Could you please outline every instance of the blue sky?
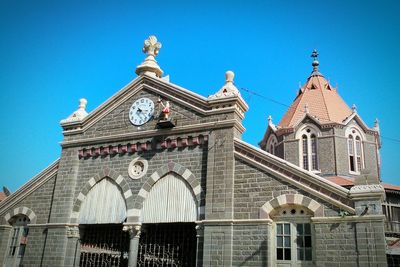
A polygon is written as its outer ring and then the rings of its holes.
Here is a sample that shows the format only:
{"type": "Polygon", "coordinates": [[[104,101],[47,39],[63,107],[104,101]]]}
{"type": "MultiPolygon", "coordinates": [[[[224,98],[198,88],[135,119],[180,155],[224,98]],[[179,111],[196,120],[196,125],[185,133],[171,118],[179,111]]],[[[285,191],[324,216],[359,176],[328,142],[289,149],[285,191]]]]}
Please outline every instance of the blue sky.
{"type": "MultiPolygon", "coordinates": [[[[11,1],[0,1],[0,117],[2,124],[0,143],[2,150],[0,154],[0,185],[7,185],[13,192],[61,155],[59,143],[63,138],[59,121],[77,109],[79,97],[88,98],[88,111],[92,110],[136,77],[135,68],[145,59],[141,50],[144,39],[155,33],[163,46],[157,59],[161,67],[174,83],[205,96],[215,93],[223,84],[225,70],[234,70],[236,87],[246,88],[288,105],[293,101],[300,82],[304,83],[312,69],[310,54],[315,47],[319,51],[320,70],[350,106],[355,102],[359,113],[367,124],[372,126],[375,117],[381,120],[383,181],[399,184],[400,163],[400,143],[387,138],[399,140],[400,104],[399,88],[400,34],[399,1],[320,1],[90,1],[11,1]]],[[[243,139],[256,145],[263,137],[269,113],[277,124],[287,107],[241,92],[250,107],[244,122],[246,129],[243,139]]]]}

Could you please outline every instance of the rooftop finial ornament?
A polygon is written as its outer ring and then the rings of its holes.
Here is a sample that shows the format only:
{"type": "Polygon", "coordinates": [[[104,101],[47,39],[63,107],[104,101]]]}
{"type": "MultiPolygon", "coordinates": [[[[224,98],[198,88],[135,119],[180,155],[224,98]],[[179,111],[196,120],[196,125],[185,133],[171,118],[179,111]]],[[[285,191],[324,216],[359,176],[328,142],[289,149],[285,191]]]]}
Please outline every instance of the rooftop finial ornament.
{"type": "Polygon", "coordinates": [[[318,68],[319,64],[319,61],[317,59],[319,55],[316,49],[314,49],[311,55],[312,59],[313,57],[312,67],[313,65],[313,70],[310,76],[311,77],[319,76],[323,77],[323,75],[319,72],[318,68]]]}
{"type": "Polygon", "coordinates": [[[354,103],[352,106],[352,111],[353,113],[357,113],[357,107],[354,103]]]}
{"type": "Polygon", "coordinates": [[[149,38],[144,41],[144,46],[142,50],[147,56],[141,65],[139,65],[136,69],[136,74],[140,75],[145,74],[151,75],[154,76],[161,78],[163,74],[163,72],[159,66],[158,65],[156,59],[155,61],[155,56],[157,56],[161,47],[162,47],[161,43],[156,40],[158,39],[154,36],[150,36],[149,38]]]}
{"type": "Polygon", "coordinates": [[[225,83],[223,87],[215,94],[214,95],[210,95],[209,98],[212,99],[228,97],[239,96],[240,95],[239,91],[234,84],[233,79],[234,81],[234,72],[232,71],[227,71],[225,74],[225,83]]]}
{"type": "Polygon", "coordinates": [[[309,114],[309,105],[306,103],[304,107],[304,112],[307,114],[309,114]]]}
{"type": "Polygon", "coordinates": [[[313,59],[312,65],[315,72],[316,71],[318,70],[319,63],[317,59],[319,54],[318,53],[316,49],[314,49],[311,56],[313,59]]]}
{"type": "Polygon", "coordinates": [[[83,120],[88,114],[86,111],[87,100],[85,98],[81,98],[79,101],[79,105],[78,109],[74,112],[67,118],[61,121],[60,123],[62,124],[74,122],[79,122],[83,120]]]}

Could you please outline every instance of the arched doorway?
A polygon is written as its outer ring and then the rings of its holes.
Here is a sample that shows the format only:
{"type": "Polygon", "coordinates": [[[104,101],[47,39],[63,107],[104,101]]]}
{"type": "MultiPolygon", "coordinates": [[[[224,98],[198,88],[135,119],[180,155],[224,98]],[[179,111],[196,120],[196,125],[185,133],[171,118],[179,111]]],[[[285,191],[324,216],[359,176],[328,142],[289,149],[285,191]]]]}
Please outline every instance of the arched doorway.
{"type": "Polygon", "coordinates": [[[119,186],[111,179],[105,178],[94,185],[88,193],[82,203],[78,219],[80,232],[80,257],[79,266],[99,267],[118,266],[123,267],[128,266],[129,236],[127,232],[122,231],[123,226],[122,224],[126,219],[126,203],[119,186]]]}
{"type": "Polygon", "coordinates": [[[143,204],[143,208],[141,213],[142,229],[139,244],[137,266],[195,266],[196,262],[196,248],[197,242],[196,237],[195,222],[198,216],[198,205],[196,199],[190,186],[181,176],[171,172],[156,182],[150,190],[143,204]]]}

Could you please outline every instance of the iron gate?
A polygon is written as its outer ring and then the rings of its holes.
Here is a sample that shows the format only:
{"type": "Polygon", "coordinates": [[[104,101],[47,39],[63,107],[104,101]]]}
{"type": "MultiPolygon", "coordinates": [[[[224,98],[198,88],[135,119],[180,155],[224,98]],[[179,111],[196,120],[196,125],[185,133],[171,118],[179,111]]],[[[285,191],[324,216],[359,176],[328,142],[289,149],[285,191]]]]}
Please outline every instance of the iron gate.
{"type": "Polygon", "coordinates": [[[142,226],[142,231],[139,244],[138,259],[138,267],[144,267],[163,266],[167,267],[178,266],[195,266],[196,260],[196,232],[194,223],[165,223],[163,224],[146,224],[142,226]]]}
{"type": "Polygon", "coordinates": [[[122,231],[122,224],[99,224],[97,225],[87,225],[81,226],[81,234],[80,261],[80,266],[85,267],[128,267],[129,235],[127,232],[122,231]]]}

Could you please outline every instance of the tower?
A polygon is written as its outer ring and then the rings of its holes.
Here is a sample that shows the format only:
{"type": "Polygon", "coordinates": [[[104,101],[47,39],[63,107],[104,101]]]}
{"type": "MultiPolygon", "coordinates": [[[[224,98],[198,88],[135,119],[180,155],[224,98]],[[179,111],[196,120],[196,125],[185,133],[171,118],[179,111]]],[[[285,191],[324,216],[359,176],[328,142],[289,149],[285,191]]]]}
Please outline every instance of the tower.
{"type": "Polygon", "coordinates": [[[291,105],[277,125],[272,122],[272,118],[268,117],[268,126],[263,139],[260,143],[262,149],[314,173],[332,179],[339,179],[345,177],[353,180],[358,177],[364,179],[371,179],[375,181],[380,178],[380,163],[379,159],[380,137],[378,121],[373,128],[368,127],[357,112],[355,105],[351,108],[344,101],[338,93],[337,88],[333,88],[329,82],[319,70],[318,52],[314,50],[311,56],[313,58],[312,71],[304,85],[300,88],[297,95],[291,105]]]}

